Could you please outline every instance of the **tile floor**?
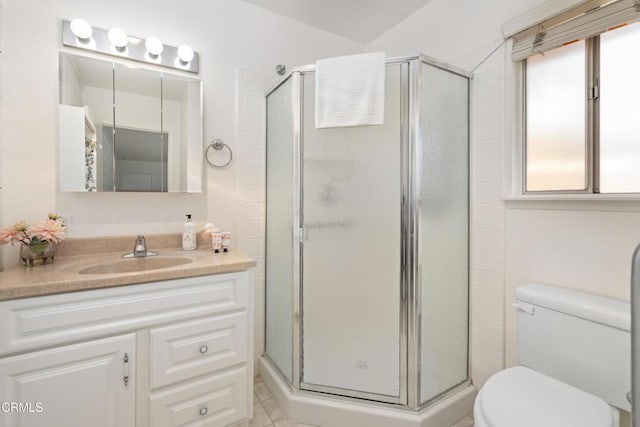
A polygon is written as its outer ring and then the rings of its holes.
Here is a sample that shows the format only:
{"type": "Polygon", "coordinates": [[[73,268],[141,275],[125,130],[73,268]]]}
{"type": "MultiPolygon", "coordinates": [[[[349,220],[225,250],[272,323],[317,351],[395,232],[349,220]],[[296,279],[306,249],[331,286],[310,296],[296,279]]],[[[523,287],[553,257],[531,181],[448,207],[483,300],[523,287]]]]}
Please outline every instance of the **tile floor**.
{"type": "MultiPolygon", "coordinates": [[[[254,379],[254,416],[249,425],[251,427],[322,427],[298,423],[288,420],[285,417],[271,393],[258,375],[254,379]]],[[[470,416],[466,416],[451,427],[473,427],[474,423],[470,416]]]]}
{"type": "Polygon", "coordinates": [[[302,424],[287,420],[273,397],[271,393],[258,376],[254,378],[254,416],[249,425],[251,427],[315,427],[306,424],[302,424]]]}
{"type": "Polygon", "coordinates": [[[452,426],[453,427],[472,427],[474,426],[474,422],[472,417],[470,416],[465,416],[465,417],[452,426]]]}

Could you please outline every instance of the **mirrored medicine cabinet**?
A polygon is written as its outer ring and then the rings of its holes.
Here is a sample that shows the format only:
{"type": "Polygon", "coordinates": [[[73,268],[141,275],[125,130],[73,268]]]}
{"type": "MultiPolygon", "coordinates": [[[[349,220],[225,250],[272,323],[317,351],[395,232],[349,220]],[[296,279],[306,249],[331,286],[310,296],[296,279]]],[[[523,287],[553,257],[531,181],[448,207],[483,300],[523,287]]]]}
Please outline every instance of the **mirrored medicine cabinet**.
{"type": "Polygon", "coordinates": [[[135,65],[103,60],[62,52],[59,56],[59,185],[61,191],[85,192],[202,192],[203,138],[202,80],[140,67],[135,65]]]}

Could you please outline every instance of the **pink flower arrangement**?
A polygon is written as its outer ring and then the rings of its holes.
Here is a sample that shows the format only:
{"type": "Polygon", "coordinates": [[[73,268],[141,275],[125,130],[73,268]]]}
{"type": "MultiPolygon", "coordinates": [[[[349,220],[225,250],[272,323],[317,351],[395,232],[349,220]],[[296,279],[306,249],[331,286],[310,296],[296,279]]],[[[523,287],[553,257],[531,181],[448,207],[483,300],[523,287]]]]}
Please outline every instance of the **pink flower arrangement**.
{"type": "Polygon", "coordinates": [[[65,228],[62,222],[62,218],[56,214],[50,213],[47,219],[40,221],[32,226],[24,221],[17,222],[10,226],[0,229],[0,244],[4,245],[21,243],[27,246],[36,246],[41,245],[46,242],[53,243],[57,243],[63,240],[65,235],[65,228]]]}

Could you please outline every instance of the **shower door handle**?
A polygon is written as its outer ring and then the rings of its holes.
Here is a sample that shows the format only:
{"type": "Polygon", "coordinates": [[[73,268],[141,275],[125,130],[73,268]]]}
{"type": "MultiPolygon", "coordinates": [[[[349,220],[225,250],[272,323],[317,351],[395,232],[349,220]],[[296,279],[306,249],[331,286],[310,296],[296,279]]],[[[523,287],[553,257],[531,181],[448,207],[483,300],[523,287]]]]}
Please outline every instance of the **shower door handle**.
{"type": "Polygon", "coordinates": [[[302,244],[308,240],[308,232],[307,228],[303,225],[299,228],[299,242],[302,244]]]}

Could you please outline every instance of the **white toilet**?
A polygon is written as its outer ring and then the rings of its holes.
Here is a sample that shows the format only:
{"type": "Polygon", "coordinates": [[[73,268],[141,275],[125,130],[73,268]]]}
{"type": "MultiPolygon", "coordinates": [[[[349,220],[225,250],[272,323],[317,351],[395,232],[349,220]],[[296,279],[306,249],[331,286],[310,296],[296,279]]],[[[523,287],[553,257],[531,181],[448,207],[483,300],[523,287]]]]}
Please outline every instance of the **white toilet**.
{"type": "Polygon", "coordinates": [[[519,366],[504,370],[492,376],[479,392],[474,405],[475,427],[618,427],[620,422],[618,409],[631,410],[627,395],[631,388],[631,364],[630,303],[546,285],[528,284],[516,288],[516,299],[519,366]]]}

